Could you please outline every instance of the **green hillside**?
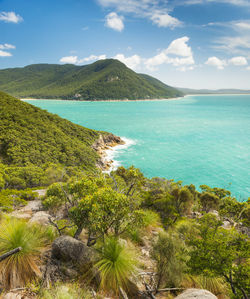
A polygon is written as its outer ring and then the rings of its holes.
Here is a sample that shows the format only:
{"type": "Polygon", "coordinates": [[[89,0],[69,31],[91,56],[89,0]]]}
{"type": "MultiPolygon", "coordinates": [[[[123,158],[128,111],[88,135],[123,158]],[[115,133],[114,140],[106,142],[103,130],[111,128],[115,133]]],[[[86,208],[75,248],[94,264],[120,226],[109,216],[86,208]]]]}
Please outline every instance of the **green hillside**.
{"type": "Polygon", "coordinates": [[[14,96],[22,98],[26,97],[55,99],[56,98],[67,99],[90,100],[127,99],[132,100],[141,99],[169,98],[183,95],[182,92],[166,85],[152,77],[136,73],[117,60],[111,59],[107,59],[98,61],[92,64],[84,66],[67,65],[40,64],[27,66],[23,68],[16,68],[0,70],[0,89],[14,96]]]}
{"type": "Polygon", "coordinates": [[[83,165],[86,169],[95,167],[98,156],[91,146],[100,134],[96,131],[88,129],[72,123],[55,115],[14,98],[0,91],[0,158],[2,163],[13,166],[24,166],[33,165],[40,166],[46,163],[52,163],[61,164],[67,166],[76,166],[83,165]]]}

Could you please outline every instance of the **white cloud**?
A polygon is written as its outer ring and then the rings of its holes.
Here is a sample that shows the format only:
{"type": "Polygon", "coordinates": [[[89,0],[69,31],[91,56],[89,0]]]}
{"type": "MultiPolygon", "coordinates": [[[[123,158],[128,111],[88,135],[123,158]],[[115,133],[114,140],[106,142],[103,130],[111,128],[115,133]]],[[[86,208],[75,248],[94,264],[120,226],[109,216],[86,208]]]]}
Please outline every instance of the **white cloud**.
{"type": "Polygon", "coordinates": [[[101,60],[106,59],[106,55],[102,54],[104,55],[95,56],[97,55],[91,55],[82,59],[77,60],[77,63],[80,64],[86,62],[101,60]]]}
{"type": "Polygon", "coordinates": [[[152,15],[151,20],[152,20],[154,24],[158,25],[158,27],[168,27],[173,28],[181,26],[183,24],[178,19],[173,17],[168,14],[166,14],[156,13],[152,15]]]}
{"type": "Polygon", "coordinates": [[[167,63],[169,62],[169,58],[164,52],[163,50],[162,52],[161,52],[153,57],[146,60],[145,62],[146,68],[152,71],[156,70],[156,66],[163,65],[161,64],[167,63]]]}
{"type": "Polygon", "coordinates": [[[236,22],[235,25],[237,27],[241,30],[250,30],[250,22],[246,22],[240,21],[241,22],[236,22]]]}
{"type": "Polygon", "coordinates": [[[80,64],[88,62],[95,61],[99,60],[106,59],[106,55],[102,54],[104,55],[95,56],[97,55],[91,55],[87,57],[80,59],[79,60],[78,56],[66,56],[61,58],[60,61],[60,62],[64,63],[75,64],[80,64]]]}
{"type": "Polygon", "coordinates": [[[228,63],[224,60],[222,60],[214,56],[213,57],[209,57],[207,61],[204,63],[211,66],[217,67],[217,69],[221,70],[225,69],[224,68],[227,64],[228,63]]]}
{"type": "Polygon", "coordinates": [[[6,44],[0,44],[0,49],[3,50],[9,49],[13,49],[17,48],[13,45],[5,43],[6,44]]]}
{"type": "Polygon", "coordinates": [[[250,3],[249,0],[183,0],[185,1],[178,0],[178,5],[191,5],[200,4],[215,3],[222,3],[234,5],[239,6],[243,6],[250,7],[250,3]]]}
{"type": "Polygon", "coordinates": [[[66,57],[62,57],[60,60],[60,62],[65,63],[72,64],[76,64],[78,60],[78,56],[64,56],[66,57]]]}
{"type": "Polygon", "coordinates": [[[18,23],[22,21],[24,19],[19,15],[18,15],[14,12],[0,12],[0,21],[2,21],[10,23],[18,23]]]}
{"type": "Polygon", "coordinates": [[[215,48],[221,50],[226,51],[230,53],[238,54],[246,56],[250,56],[249,54],[250,46],[250,36],[248,35],[243,35],[241,36],[237,35],[239,36],[224,37],[216,41],[217,46],[216,44],[215,48]]]}
{"type": "Polygon", "coordinates": [[[125,57],[124,54],[118,54],[113,57],[113,58],[118,60],[122,62],[128,67],[134,70],[141,64],[142,60],[140,56],[136,55],[134,55],[129,57],[125,57]]]}
{"type": "Polygon", "coordinates": [[[239,57],[234,57],[229,60],[228,63],[236,66],[243,66],[248,64],[247,60],[246,58],[242,56],[237,56],[239,57]]]}
{"type": "Polygon", "coordinates": [[[0,50],[0,57],[8,57],[12,56],[12,54],[8,52],[0,50]]]}
{"type": "Polygon", "coordinates": [[[146,68],[152,71],[155,70],[157,66],[164,64],[170,64],[176,67],[177,67],[177,69],[182,71],[187,70],[191,70],[194,68],[192,67],[187,67],[195,64],[191,47],[186,43],[190,40],[186,36],[175,40],[170,43],[169,47],[163,50],[158,54],[153,57],[150,58],[145,61],[146,68]]]}
{"type": "Polygon", "coordinates": [[[172,9],[169,5],[168,1],[156,0],[98,0],[99,4],[107,8],[111,8],[118,12],[125,14],[131,14],[136,16],[136,17],[149,19],[156,25],[160,27],[168,27],[173,28],[182,24],[178,19],[173,17],[168,14],[172,9]]]}
{"type": "Polygon", "coordinates": [[[188,46],[187,43],[189,41],[189,37],[185,36],[184,37],[176,39],[177,40],[172,41],[168,48],[167,47],[166,53],[168,54],[172,54],[185,57],[192,56],[192,52],[191,47],[188,46]]]}
{"type": "Polygon", "coordinates": [[[111,12],[106,16],[106,20],[105,25],[110,28],[117,31],[121,32],[124,28],[123,17],[118,15],[116,12],[111,12]]]}

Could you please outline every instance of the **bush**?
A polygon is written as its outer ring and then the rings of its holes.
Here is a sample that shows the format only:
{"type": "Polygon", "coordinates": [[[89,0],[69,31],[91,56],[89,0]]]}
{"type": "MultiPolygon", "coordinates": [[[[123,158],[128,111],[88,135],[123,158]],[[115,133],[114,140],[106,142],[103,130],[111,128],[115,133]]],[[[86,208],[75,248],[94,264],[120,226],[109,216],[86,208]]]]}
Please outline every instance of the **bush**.
{"type": "Polygon", "coordinates": [[[33,279],[39,277],[41,273],[38,266],[40,262],[39,256],[47,241],[44,231],[36,225],[31,225],[23,221],[12,218],[4,218],[0,224],[0,255],[4,254],[16,248],[21,247],[21,251],[7,258],[0,263],[0,277],[4,286],[6,289],[20,287],[24,286],[33,279]]]}
{"type": "Polygon", "coordinates": [[[89,299],[93,298],[90,292],[86,290],[82,289],[76,284],[58,284],[53,287],[54,288],[43,290],[40,296],[39,295],[39,299],[78,299],[80,298],[89,299]]]}
{"type": "Polygon", "coordinates": [[[137,268],[136,269],[137,262],[135,252],[123,244],[118,239],[114,238],[107,238],[100,251],[99,260],[95,265],[100,273],[101,281],[101,287],[106,290],[113,290],[117,294],[120,287],[127,291],[129,287],[129,279],[133,277],[136,272],[137,268]]]}

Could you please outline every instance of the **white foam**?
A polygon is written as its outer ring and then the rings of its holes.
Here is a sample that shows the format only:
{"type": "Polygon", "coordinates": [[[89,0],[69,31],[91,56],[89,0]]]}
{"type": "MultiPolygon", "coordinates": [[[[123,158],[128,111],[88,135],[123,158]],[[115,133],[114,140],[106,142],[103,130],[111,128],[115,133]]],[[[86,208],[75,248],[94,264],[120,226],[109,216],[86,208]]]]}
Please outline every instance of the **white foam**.
{"type": "Polygon", "coordinates": [[[121,139],[126,143],[124,144],[118,145],[114,147],[111,147],[105,151],[105,154],[104,161],[113,161],[111,166],[109,170],[107,171],[103,171],[106,173],[110,173],[110,172],[115,170],[121,165],[120,162],[121,161],[116,160],[116,158],[119,154],[127,149],[131,146],[136,144],[136,141],[125,137],[121,137],[121,139]]]}

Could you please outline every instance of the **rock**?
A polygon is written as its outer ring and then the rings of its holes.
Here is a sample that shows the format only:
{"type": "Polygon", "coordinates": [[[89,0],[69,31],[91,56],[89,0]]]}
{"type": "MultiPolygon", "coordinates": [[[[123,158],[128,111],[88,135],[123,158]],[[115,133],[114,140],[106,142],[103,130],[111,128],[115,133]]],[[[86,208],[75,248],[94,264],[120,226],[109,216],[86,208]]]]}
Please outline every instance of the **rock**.
{"type": "Polygon", "coordinates": [[[39,197],[45,196],[47,189],[37,189],[39,190],[34,190],[34,193],[38,193],[39,197]]]}
{"type": "Polygon", "coordinates": [[[31,219],[32,215],[32,213],[19,211],[15,211],[10,214],[11,216],[19,219],[23,219],[27,220],[31,219]]]}
{"type": "Polygon", "coordinates": [[[214,215],[218,218],[217,219],[221,218],[219,216],[219,212],[216,210],[210,210],[209,213],[214,215]]]}
{"type": "Polygon", "coordinates": [[[174,298],[179,299],[216,299],[217,297],[213,294],[207,290],[201,289],[188,289],[176,297],[174,298]]]}
{"type": "Polygon", "coordinates": [[[40,211],[42,208],[42,204],[40,200],[32,200],[34,201],[29,201],[27,205],[20,210],[20,212],[29,212],[27,213],[31,212],[31,213],[40,211]]]}
{"type": "Polygon", "coordinates": [[[240,222],[238,225],[237,223],[236,229],[240,232],[248,236],[249,238],[250,236],[250,228],[242,225],[240,222]]]}
{"type": "Polygon", "coordinates": [[[196,211],[192,211],[194,212],[191,212],[190,218],[195,219],[203,217],[202,216],[202,214],[196,211]]]}
{"type": "Polygon", "coordinates": [[[231,229],[231,222],[227,220],[223,221],[223,223],[221,227],[225,229],[231,229]]]}
{"type": "Polygon", "coordinates": [[[4,296],[0,298],[4,299],[22,299],[23,298],[22,295],[16,293],[10,292],[4,295],[2,295],[4,296]]]}
{"type": "Polygon", "coordinates": [[[49,219],[50,217],[51,219],[51,215],[43,211],[39,211],[41,212],[37,212],[34,214],[33,215],[29,221],[31,223],[37,223],[43,225],[48,225],[50,224],[49,219]]]}
{"type": "Polygon", "coordinates": [[[65,261],[71,261],[76,262],[80,265],[88,264],[92,261],[94,257],[94,253],[92,249],[86,246],[84,243],[69,236],[61,236],[54,241],[52,245],[52,258],[55,259],[65,261]]]}

